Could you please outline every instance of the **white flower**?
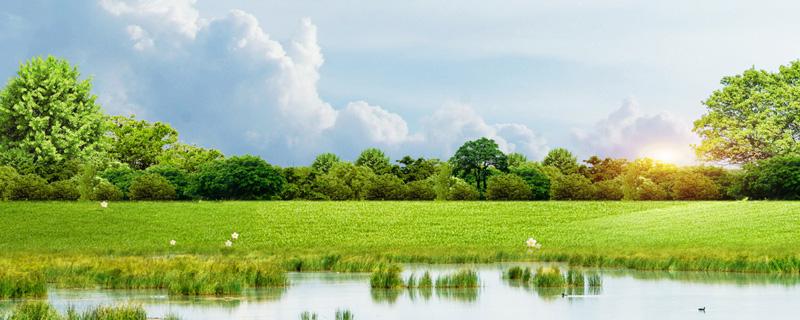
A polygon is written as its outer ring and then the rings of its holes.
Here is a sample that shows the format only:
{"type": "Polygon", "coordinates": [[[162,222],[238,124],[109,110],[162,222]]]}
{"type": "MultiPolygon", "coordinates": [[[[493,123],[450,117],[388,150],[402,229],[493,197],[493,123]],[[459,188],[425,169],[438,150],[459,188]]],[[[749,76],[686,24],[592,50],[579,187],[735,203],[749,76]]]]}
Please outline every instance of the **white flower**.
{"type": "Polygon", "coordinates": [[[177,242],[175,241],[177,240],[172,239],[174,240],[170,240],[169,243],[171,246],[175,246],[177,242]]]}
{"type": "Polygon", "coordinates": [[[239,238],[239,233],[235,232],[234,231],[231,235],[231,238],[235,240],[239,238]]]}
{"type": "Polygon", "coordinates": [[[231,247],[233,243],[232,242],[231,240],[226,240],[225,242],[225,246],[227,247],[231,247]]]}
{"type": "Polygon", "coordinates": [[[101,203],[100,201],[100,206],[103,208],[107,208],[108,206],[108,202],[106,201],[102,201],[101,203]]]}
{"type": "Polygon", "coordinates": [[[526,241],[526,245],[530,248],[540,248],[541,246],[542,245],[538,243],[537,240],[533,239],[534,238],[530,238],[526,241]]]}

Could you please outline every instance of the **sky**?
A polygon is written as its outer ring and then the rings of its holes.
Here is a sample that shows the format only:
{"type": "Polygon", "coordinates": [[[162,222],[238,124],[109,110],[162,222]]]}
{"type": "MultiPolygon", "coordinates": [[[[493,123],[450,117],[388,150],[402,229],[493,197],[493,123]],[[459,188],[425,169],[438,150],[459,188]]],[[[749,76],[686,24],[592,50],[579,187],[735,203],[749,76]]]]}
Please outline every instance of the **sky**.
{"type": "Polygon", "coordinates": [[[504,152],[521,152],[531,160],[540,160],[552,148],[565,147],[582,159],[592,155],[633,158],[647,156],[684,164],[694,163],[692,122],[704,113],[703,100],[720,87],[720,79],[752,67],[773,70],[798,58],[800,26],[795,17],[800,3],[792,1],[468,1],[347,1],[75,0],[14,0],[0,2],[0,78],[11,79],[23,61],[35,56],[55,55],[76,64],[84,77],[91,77],[99,104],[110,114],[135,115],[140,119],[169,123],[179,131],[181,141],[221,150],[228,155],[253,154],[279,165],[308,165],[318,153],[333,152],[351,161],[366,147],[379,147],[395,160],[405,155],[448,158],[463,142],[485,136],[496,140],[504,152]]]}

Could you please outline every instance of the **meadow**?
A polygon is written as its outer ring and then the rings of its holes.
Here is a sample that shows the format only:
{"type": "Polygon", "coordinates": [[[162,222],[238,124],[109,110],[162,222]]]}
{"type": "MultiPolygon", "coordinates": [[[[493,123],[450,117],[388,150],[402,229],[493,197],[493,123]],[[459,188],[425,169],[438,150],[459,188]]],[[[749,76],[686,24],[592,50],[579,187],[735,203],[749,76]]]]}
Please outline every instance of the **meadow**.
{"type": "Polygon", "coordinates": [[[369,271],[379,262],[422,262],[445,263],[508,261],[566,261],[576,265],[667,270],[697,270],[798,273],[800,267],[800,203],[744,201],[728,202],[339,202],[113,202],[105,209],[95,202],[0,202],[0,264],[18,265],[28,261],[56,259],[63,262],[72,259],[117,258],[129,256],[162,257],[181,255],[239,259],[265,259],[280,264],[287,270],[339,269],[345,271],[369,271]],[[543,246],[532,251],[525,246],[527,238],[535,238],[543,246]],[[241,236],[229,247],[224,244],[234,231],[241,236]]]}

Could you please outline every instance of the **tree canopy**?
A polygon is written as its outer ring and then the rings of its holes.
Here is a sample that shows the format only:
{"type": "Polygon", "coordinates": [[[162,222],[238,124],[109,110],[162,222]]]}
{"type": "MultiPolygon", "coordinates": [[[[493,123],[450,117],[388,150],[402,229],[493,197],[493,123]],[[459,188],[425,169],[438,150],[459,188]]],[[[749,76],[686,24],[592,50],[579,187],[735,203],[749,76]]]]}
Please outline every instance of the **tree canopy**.
{"type": "Polygon", "coordinates": [[[110,118],[109,123],[109,127],[111,135],[111,153],[120,161],[127,164],[132,168],[140,170],[146,169],[150,166],[155,164],[164,151],[166,147],[176,142],[178,137],[178,132],[173,128],[166,124],[159,122],[149,122],[142,120],[137,120],[133,117],[115,116],[110,118]]]}
{"type": "Polygon", "coordinates": [[[472,174],[476,182],[476,188],[482,193],[487,187],[488,170],[492,167],[504,172],[508,171],[508,161],[506,155],[500,150],[498,145],[494,140],[483,137],[479,139],[465,142],[456,152],[450,161],[453,165],[455,175],[463,177],[472,174]]]}

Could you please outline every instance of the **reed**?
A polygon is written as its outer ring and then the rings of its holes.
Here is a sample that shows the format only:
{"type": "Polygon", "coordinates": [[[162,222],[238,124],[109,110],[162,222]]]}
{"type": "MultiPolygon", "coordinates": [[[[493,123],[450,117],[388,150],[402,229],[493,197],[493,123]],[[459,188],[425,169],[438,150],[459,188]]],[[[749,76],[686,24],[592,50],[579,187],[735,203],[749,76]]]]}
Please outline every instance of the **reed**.
{"type": "MultiPolygon", "coordinates": [[[[145,320],[148,318],[146,313],[142,306],[138,305],[100,306],[87,310],[82,313],[77,312],[74,308],[70,307],[65,314],[61,314],[51,305],[42,301],[27,301],[16,306],[7,320],[145,320]]],[[[163,319],[168,319],[177,320],[177,316],[168,316],[163,319]]]]}
{"type": "Polygon", "coordinates": [[[479,281],[477,273],[473,270],[466,269],[462,269],[455,273],[441,276],[437,277],[435,282],[435,286],[437,289],[442,288],[474,288],[479,286],[479,281]]]}
{"type": "Polygon", "coordinates": [[[405,285],[400,275],[401,271],[400,267],[396,265],[387,265],[378,268],[373,271],[370,277],[370,282],[371,288],[376,289],[391,289],[404,287],[405,285]]]}
{"type": "Polygon", "coordinates": [[[530,281],[531,275],[531,271],[529,267],[514,266],[510,268],[504,273],[504,277],[509,280],[516,280],[526,282],[530,281]]]}
{"type": "Polygon", "coordinates": [[[565,278],[561,273],[558,267],[544,268],[546,267],[539,267],[532,278],[532,282],[534,286],[539,287],[547,288],[558,287],[564,287],[568,284],[565,278]]]}
{"type": "Polygon", "coordinates": [[[38,298],[45,297],[47,292],[46,287],[46,281],[44,275],[38,272],[18,272],[0,271],[0,299],[38,298]]]}
{"type": "Polygon", "coordinates": [[[355,319],[354,314],[349,310],[345,309],[343,310],[337,310],[335,315],[335,319],[338,320],[351,320],[355,319]]]}
{"type": "Polygon", "coordinates": [[[300,314],[300,320],[316,320],[318,319],[318,315],[316,313],[308,312],[310,311],[306,311],[300,314]]]}

